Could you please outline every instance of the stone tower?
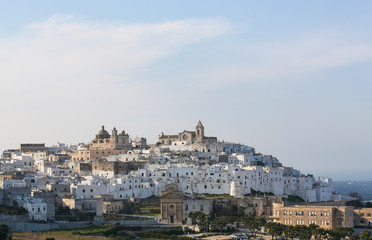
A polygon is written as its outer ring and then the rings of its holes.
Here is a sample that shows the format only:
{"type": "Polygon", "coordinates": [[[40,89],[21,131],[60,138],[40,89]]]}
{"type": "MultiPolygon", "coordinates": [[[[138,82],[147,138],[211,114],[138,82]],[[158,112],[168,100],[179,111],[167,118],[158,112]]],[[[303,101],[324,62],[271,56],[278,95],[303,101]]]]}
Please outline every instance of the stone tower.
{"type": "Polygon", "coordinates": [[[112,136],[111,136],[113,139],[114,143],[118,143],[118,136],[116,128],[114,127],[112,131],[112,136]]]}
{"type": "Polygon", "coordinates": [[[200,120],[199,120],[197,125],[196,128],[196,140],[199,141],[203,141],[204,137],[204,127],[200,120]]]}

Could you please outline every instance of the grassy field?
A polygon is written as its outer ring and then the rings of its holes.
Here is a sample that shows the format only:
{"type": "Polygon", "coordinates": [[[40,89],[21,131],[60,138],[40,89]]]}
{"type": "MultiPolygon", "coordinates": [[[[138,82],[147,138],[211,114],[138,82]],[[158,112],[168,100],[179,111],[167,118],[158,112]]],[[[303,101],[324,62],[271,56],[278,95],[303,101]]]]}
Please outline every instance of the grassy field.
{"type": "Polygon", "coordinates": [[[66,230],[58,230],[42,232],[12,232],[12,239],[25,239],[32,240],[30,239],[44,240],[47,238],[55,238],[55,240],[65,240],[70,239],[89,240],[112,239],[103,235],[113,228],[110,226],[100,225],[102,226],[91,226],[84,228],[80,229],[66,230]]]}
{"type": "Polygon", "coordinates": [[[44,240],[47,238],[55,238],[55,240],[75,240],[73,239],[80,240],[92,240],[109,239],[111,238],[100,236],[87,236],[75,235],[70,232],[45,232],[39,233],[27,232],[24,232],[20,233],[13,233],[12,235],[12,239],[15,240],[44,240]]]}
{"type": "Polygon", "coordinates": [[[131,239],[135,240],[139,238],[139,236],[143,239],[157,239],[155,238],[150,238],[143,236],[147,230],[145,230],[140,227],[137,230],[135,227],[131,227],[107,225],[96,225],[83,228],[79,229],[61,230],[57,230],[42,232],[12,232],[12,239],[21,240],[45,240],[48,238],[53,238],[56,240],[114,240],[126,240],[131,239]]]}

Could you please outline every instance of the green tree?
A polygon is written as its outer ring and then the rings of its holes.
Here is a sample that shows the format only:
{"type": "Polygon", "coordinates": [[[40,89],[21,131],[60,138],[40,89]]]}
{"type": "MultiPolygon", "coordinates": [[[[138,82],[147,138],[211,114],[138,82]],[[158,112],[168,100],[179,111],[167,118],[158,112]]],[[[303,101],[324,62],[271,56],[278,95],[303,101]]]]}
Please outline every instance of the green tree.
{"type": "Polygon", "coordinates": [[[310,227],[303,225],[299,225],[295,226],[297,234],[297,237],[301,240],[310,240],[312,236],[312,233],[310,227]]]}
{"type": "Polygon", "coordinates": [[[196,211],[198,212],[189,212],[188,216],[191,220],[193,225],[197,225],[200,227],[204,228],[208,231],[209,230],[209,226],[211,222],[211,218],[210,215],[208,215],[200,211],[196,211]]]}
{"type": "Polygon", "coordinates": [[[367,230],[363,231],[360,235],[360,240],[367,240],[371,239],[371,232],[367,230]]]}
{"type": "Polygon", "coordinates": [[[264,217],[258,217],[251,215],[253,216],[245,216],[241,218],[242,223],[247,226],[248,226],[249,230],[250,231],[252,235],[256,236],[256,235],[261,228],[265,225],[266,221],[264,217]]]}
{"type": "Polygon", "coordinates": [[[370,201],[366,203],[365,206],[367,208],[372,208],[372,201],[371,203],[370,201]]]}
{"type": "Polygon", "coordinates": [[[344,227],[337,230],[340,231],[342,238],[347,238],[345,237],[350,238],[354,233],[354,229],[351,227],[344,227]]]}
{"type": "Polygon", "coordinates": [[[320,239],[327,239],[329,238],[329,234],[330,230],[325,229],[321,228],[319,228],[318,232],[320,239]]]}
{"type": "Polygon", "coordinates": [[[291,225],[287,225],[286,227],[285,225],[284,232],[285,238],[289,239],[293,239],[292,240],[296,237],[297,237],[297,232],[295,227],[291,225]]]}
{"type": "Polygon", "coordinates": [[[0,240],[4,240],[8,238],[7,237],[9,231],[9,227],[7,225],[3,224],[4,225],[0,225],[0,240]]]}
{"type": "Polygon", "coordinates": [[[281,224],[276,222],[267,222],[265,225],[265,231],[269,233],[272,237],[272,239],[276,238],[282,234],[284,230],[284,225],[281,224]]]}
{"type": "Polygon", "coordinates": [[[354,232],[353,228],[347,228],[343,227],[335,230],[331,230],[329,231],[329,235],[331,239],[336,240],[345,239],[346,237],[350,238],[353,234],[354,232]]]}
{"type": "Polygon", "coordinates": [[[320,227],[318,225],[314,224],[311,224],[308,226],[312,235],[316,240],[320,239],[320,235],[319,231],[320,227]]]}
{"type": "Polygon", "coordinates": [[[224,216],[220,216],[216,218],[215,221],[216,226],[221,232],[224,226],[225,227],[228,223],[228,217],[224,216]]]}

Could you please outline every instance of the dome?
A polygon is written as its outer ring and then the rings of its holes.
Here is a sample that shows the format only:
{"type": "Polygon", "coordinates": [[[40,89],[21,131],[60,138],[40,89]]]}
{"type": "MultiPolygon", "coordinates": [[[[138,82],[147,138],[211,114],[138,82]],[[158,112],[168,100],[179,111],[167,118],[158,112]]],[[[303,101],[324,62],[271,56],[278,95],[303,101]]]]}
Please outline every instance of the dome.
{"type": "Polygon", "coordinates": [[[101,139],[110,138],[110,136],[108,132],[104,129],[104,126],[102,126],[102,129],[97,133],[96,137],[97,139],[101,139]]]}

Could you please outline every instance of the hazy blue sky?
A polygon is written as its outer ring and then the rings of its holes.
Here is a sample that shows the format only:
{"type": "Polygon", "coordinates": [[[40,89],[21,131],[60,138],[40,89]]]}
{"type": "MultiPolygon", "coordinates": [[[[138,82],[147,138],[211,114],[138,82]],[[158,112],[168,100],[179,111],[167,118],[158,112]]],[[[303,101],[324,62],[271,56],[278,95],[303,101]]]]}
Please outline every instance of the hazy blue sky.
{"type": "Polygon", "coordinates": [[[19,143],[38,142],[53,144],[57,142],[75,143],[91,141],[103,123],[110,131],[115,126],[120,130],[125,129],[132,137],[143,136],[154,143],[161,131],[171,134],[194,128],[199,118],[204,123],[206,134],[230,141],[241,142],[255,147],[258,152],[274,155],[284,164],[307,172],[343,179],[372,179],[372,78],[372,1],[366,1],[129,1],[15,1],[0,1],[0,89],[1,127],[0,150],[18,147],[19,143]]]}

